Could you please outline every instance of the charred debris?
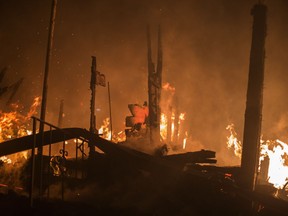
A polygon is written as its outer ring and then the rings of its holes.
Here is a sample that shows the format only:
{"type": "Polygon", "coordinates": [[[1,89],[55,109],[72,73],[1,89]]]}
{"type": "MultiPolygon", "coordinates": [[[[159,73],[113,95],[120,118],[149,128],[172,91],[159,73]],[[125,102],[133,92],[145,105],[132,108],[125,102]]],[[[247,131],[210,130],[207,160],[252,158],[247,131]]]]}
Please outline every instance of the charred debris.
{"type": "Polygon", "coordinates": [[[94,108],[96,86],[105,86],[105,76],[96,70],[96,57],[92,57],[91,76],[91,106],[90,129],[74,128],[60,128],[62,120],[63,104],[60,105],[59,125],[55,126],[33,116],[33,134],[0,143],[0,156],[12,154],[29,150],[31,156],[21,168],[21,172],[18,176],[22,183],[21,188],[16,191],[15,187],[7,186],[7,191],[0,196],[0,205],[3,210],[9,210],[10,215],[18,215],[23,212],[35,215],[89,215],[93,214],[108,215],[281,215],[288,215],[287,203],[271,195],[276,191],[270,186],[261,191],[255,186],[257,171],[256,167],[259,147],[259,134],[261,126],[261,115],[263,91],[266,25],[266,6],[260,2],[253,7],[251,13],[254,18],[253,29],[245,119],[243,155],[240,167],[217,167],[216,152],[202,149],[198,151],[179,154],[168,154],[169,146],[161,141],[160,130],[162,71],[163,62],[160,26],[158,33],[158,52],[156,69],[152,59],[150,31],[147,27],[148,87],[148,101],[142,105],[129,103],[128,107],[132,115],[126,118],[126,141],[117,143],[104,139],[96,128],[94,108]],[[66,142],[71,141],[75,143],[75,149],[67,149],[66,142]],[[42,133],[38,133],[38,124],[46,128],[42,133]],[[140,144],[143,148],[134,148],[132,144],[140,144]],[[41,149],[41,154],[36,153],[36,149],[41,149]],[[59,152],[58,156],[52,156],[54,152],[59,152]],[[72,157],[70,151],[76,153],[72,157]]]}

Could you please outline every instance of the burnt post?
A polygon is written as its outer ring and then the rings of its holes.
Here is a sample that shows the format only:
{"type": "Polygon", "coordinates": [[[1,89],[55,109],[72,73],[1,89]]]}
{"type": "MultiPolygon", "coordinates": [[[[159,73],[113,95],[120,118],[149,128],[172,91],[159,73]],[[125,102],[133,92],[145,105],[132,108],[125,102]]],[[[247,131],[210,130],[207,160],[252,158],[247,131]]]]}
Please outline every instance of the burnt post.
{"type": "Polygon", "coordinates": [[[243,145],[243,149],[241,161],[241,183],[244,189],[252,191],[255,189],[256,179],[259,162],[259,153],[261,129],[263,99],[264,66],[265,54],[266,23],[266,18],[267,8],[263,3],[258,3],[252,8],[251,13],[254,19],[253,24],[252,37],[252,41],[250,55],[249,75],[245,115],[244,132],[243,145]]]}
{"type": "Polygon", "coordinates": [[[39,197],[42,198],[42,193],[43,193],[42,189],[43,185],[43,148],[44,140],[43,136],[44,130],[44,125],[46,113],[47,94],[48,90],[48,77],[50,65],[50,58],[52,54],[53,42],[54,34],[55,22],[56,14],[57,0],[52,0],[51,14],[50,19],[49,31],[47,47],[44,76],[43,83],[43,85],[41,107],[40,119],[41,119],[39,128],[39,132],[42,138],[40,142],[40,144],[37,150],[37,154],[39,155],[40,159],[40,168],[39,173],[40,177],[39,184],[39,197]]]}
{"type": "Polygon", "coordinates": [[[149,105],[148,103],[149,111],[149,123],[148,121],[150,132],[150,144],[152,145],[156,144],[156,145],[160,143],[160,121],[161,113],[160,104],[162,84],[162,61],[163,63],[162,57],[161,30],[159,25],[158,36],[158,53],[157,64],[157,68],[155,71],[155,66],[153,62],[152,61],[151,42],[150,35],[150,30],[148,26],[147,29],[147,35],[148,57],[148,97],[149,105]]]}
{"type": "MultiPolygon", "coordinates": [[[[91,75],[90,86],[91,93],[90,110],[90,126],[89,131],[92,133],[98,134],[98,132],[96,128],[96,121],[95,108],[95,104],[96,86],[96,57],[92,55],[91,75]]],[[[95,147],[94,145],[90,145],[90,154],[95,152],[95,147]]]]}
{"type": "MultiPolygon", "coordinates": [[[[45,69],[43,83],[42,97],[41,108],[40,118],[43,122],[41,122],[40,123],[40,130],[39,128],[40,133],[43,133],[44,128],[44,124],[42,123],[45,121],[46,111],[47,94],[48,88],[48,77],[50,65],[50,58],[52,54],[53,42],[54,32],[55,24],[56,12],[57,0],[52,0],[51,14],[50,21],[49,32],[48,39],[46,56],[45,69]]],[[[40,145],[38,148],[38,154],[41,155],[42,155],[43,147],[40,145]]]]}
{"type": "MultiPolygon", "coordinates": [[[[96,121],[95,106],[96,88],[97,85],[101,86],[106,87],[106,80],[105,75],[96,70],[97,65],[96,62],[96,57],[92,55],[91,75],[90,86],[91,93],[90,110],[90,128],[89,130],[91,133],[98,134],[98,130],[96,128],[96,121]]],[[[89,147],[90,147],[90,151],[89,154],[91,154],[95,153],[95,146],[91,144],[89,147]]]]}

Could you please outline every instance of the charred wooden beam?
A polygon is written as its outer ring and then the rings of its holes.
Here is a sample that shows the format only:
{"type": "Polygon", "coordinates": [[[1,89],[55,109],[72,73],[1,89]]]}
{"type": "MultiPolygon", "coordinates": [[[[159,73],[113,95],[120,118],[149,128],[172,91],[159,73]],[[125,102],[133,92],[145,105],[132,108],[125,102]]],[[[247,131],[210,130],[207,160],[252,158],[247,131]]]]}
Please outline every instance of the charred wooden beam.
{"type": "Polygon", "coordinates": [[[206,150],[202,150],[200,151],[190,152],[179,154],[175,154],[163,156],[163,158],[174,163],[184,165],[188,163],[216,163],[217,161],[218,160],[214,159],[216,154],[214,151],[206,150]]]}

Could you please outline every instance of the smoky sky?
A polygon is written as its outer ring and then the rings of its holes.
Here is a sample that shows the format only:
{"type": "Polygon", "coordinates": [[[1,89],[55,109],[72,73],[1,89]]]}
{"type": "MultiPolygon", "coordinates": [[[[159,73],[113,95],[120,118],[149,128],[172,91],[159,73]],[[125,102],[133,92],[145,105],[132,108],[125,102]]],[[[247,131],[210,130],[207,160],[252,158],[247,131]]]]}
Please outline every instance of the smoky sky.
{"type": "MultiPolygon", "coordinates": [[[[127,104],[148,101],[147,78],[147,50],[146,27],[150,26],[151,33],[153,62],[157,63],[157,29],[160,24],[162,31],[163,59],[163,83],[167,82],[174,86],[180,112],[186,113],[185,128],[192,140],[197,140],[207,149],[215,150],[221,154],[226,151],[227,124],[233,123],[241,141],[243,131],[253,18],[249,12],[257,0],[182,0],[178,1],[164,0],[135,1],[131,0],[58,0],[52,54],[49,73],[46,121],[57,125],[60,101],[64,100],[64,127],[74,127],[89,128],[90,108],[90,96],[91,56],[96,56],[98,70],[105,75],[110,87],[113,129],[117,132],[125,129],[125,116],[130,115],[127,104]]],[[[41,96],[51,7],[51,0],[36,1],[0,0],[0,68],[8,67],[7,73],[1,85],[9,85],[24,76],[24,81],[14,99],[28,109],[34,97],[41,96]]],[[[288,2],[283,0],[267,0],[263,2],[268,6],[264,90],[262,132],[266,139],[286,138],[288,134],[287,72],[288,32],[287,20],[288,16],[288,2]]],[[[104,119],[109,117],[108,92],[107,87],[96,86],[96,123],[99,128],[104,119]]]]}

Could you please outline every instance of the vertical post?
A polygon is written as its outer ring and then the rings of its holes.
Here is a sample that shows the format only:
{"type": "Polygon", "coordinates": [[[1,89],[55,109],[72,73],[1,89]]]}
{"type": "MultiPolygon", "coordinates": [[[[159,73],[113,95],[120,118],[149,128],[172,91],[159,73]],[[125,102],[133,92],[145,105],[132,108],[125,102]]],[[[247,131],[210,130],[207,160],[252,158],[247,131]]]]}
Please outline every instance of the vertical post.
{"type": "Polygon", "coordinates": [[[150,140],[150,144],[152,145],[159,144],[160,142],[160,119],[161,115],[160,102],[161,97],[162,79],[162,55],[161,34],[161,30],[159,25],[158,38],[158,54],[157,69],[155,72],[155,67],[152,61],[151,42],[149,25],[147,28],[147,45],[148,51],[147,55],[148,59],[148,82],[149,114],[149,118],[150,140]]]}
{"type": "Polygon", "coordinates": [[[54,28],[55,24],[56,10],[57,0],[52,0],[52,4],[50,22],[48,39],[47,48],[44,77],[43,83],[42,98],[41,107],[40,120],[41,118],[39,131],[42,138],[40,142],[40,144],[38,148],[38,153],[40,161],[40,172],[39,170],[40,180],[39,184],[40,192],[40,199],[42,195],[42,184],[43,178],[42,174],[43,162],[43,145],[44,139],[43,141],[44,124],[46,112],[47,93],[48,87],[48,76],[50,63],[50,59],[52,51],[53,44],[54,28]]]}
{"type": "Polygon", "coordinates": [[[51,146],[52,140],[52,127],[50,124],[49,130],[50,134],[49,132],[50,135],[49,140],[50,138],[49,147],[48,153],[49,155],[48,171],[47,184],[48,185],[47,188],[47,198],[50,198],[50,182],[51,178],[50,176],[51,172],[50,167],[50,163],[52,148],[52,144],[51,146]]]}
{"type": "Polygon", "coordinates": [[[36,119],[33,117],[32,116],[33,122],[33,143],[31,155],[31,171],[30,188],[29,195],[30,203],[30,207],[33,207],[33,198],[34,186],[35,170],[35,155],[36,139],[36,119]]]}
{"type": "MultiPolygon", "coordinates": [[[[62,149],[63,147],[61,154],[62,152],[62,156],[64,163],[65,164],[61,164],[65,167],[66,166],[65,161],[66,163],[66,157],[68,154],[68,152],[66,150],[65,143],[66,141],[65,134],[63,134],[63,138],[62,149]]],[[[62,167],[62,170],[60,167],[61,171],[61,196],[63,202],[64,200],[64,179],[66,170],[63,169],[66,169],[62,167]]]]}
{"type": "Polygon", "coordinates": [[[267,8],[263,3],[258,3],[252,8],[251,13],[254,18],[253,24],[252,37],[252,41],[250,55],[249,75],[248,84],[245,117],[244,129],[243,148],[241,162],[241,183],[243,187],[248,190],[253,191],[255,187],[257,172],[259,164],[259,153],[261,129],[262,113],[263,93],[264,71],[265,49],[266,25],[266,16],[267,8]]]}
{"type": "MultiPolygon", "coordinates": [[[[53,42],[54,32],[55,23],[56,11],[57,0],[52,0],[51,16],[50,21],[49,31],[47,47],[46,60],[45,64],[45,68],[43,84],[42,97],[41,108],[40,119],[42,120],[40,123],[40,132],[43,132],[44,128],[44,124],[46,112],[47,93],[48,87],[48,78],[50,62],[50,58],[52,53],[53,42]]],[[[42,152],[43,148],[41,144],[38,148],[38,154],[42,156],[42,152]]]]}
{"type": "Polygon", "coordinates": [[[79,166],[78,161],[78,140],[76,137],[75,148],[76,146],[75,151],[75,161],[76,165],[75,176],[76,180],[78,178],[77,173],[78,175],[78,170],[79,166]]]}
{"type": "MultiPolygon", "coordinates": [[[[96,123],[95,106],[96,88],[96,78],[97,74],[96,68],[97,66],[96,61],[96,57],[94,56],[92,56],[91,77],[90,84],[91,95],[90,108],[90,128],[89,132],[97,134],[98,133],[96,127],[96,123]]],[[[91,144],[89,144],[90,149],[90,153],[88,154],[92,154],[95,153],[95,146],[91,144]]]]}
{"type": "Polygon", "coordinates": [[[113,129],[112,126],[112,118],[111,107],[111,103],[110,90],[110,86],[108,81],[107,85],[108,83],[108,94],[109,104],[109,108],[110,122],[110,126],[111,136],[110,140],[112,141],[113,130],[111,129],[113,129]]]}

